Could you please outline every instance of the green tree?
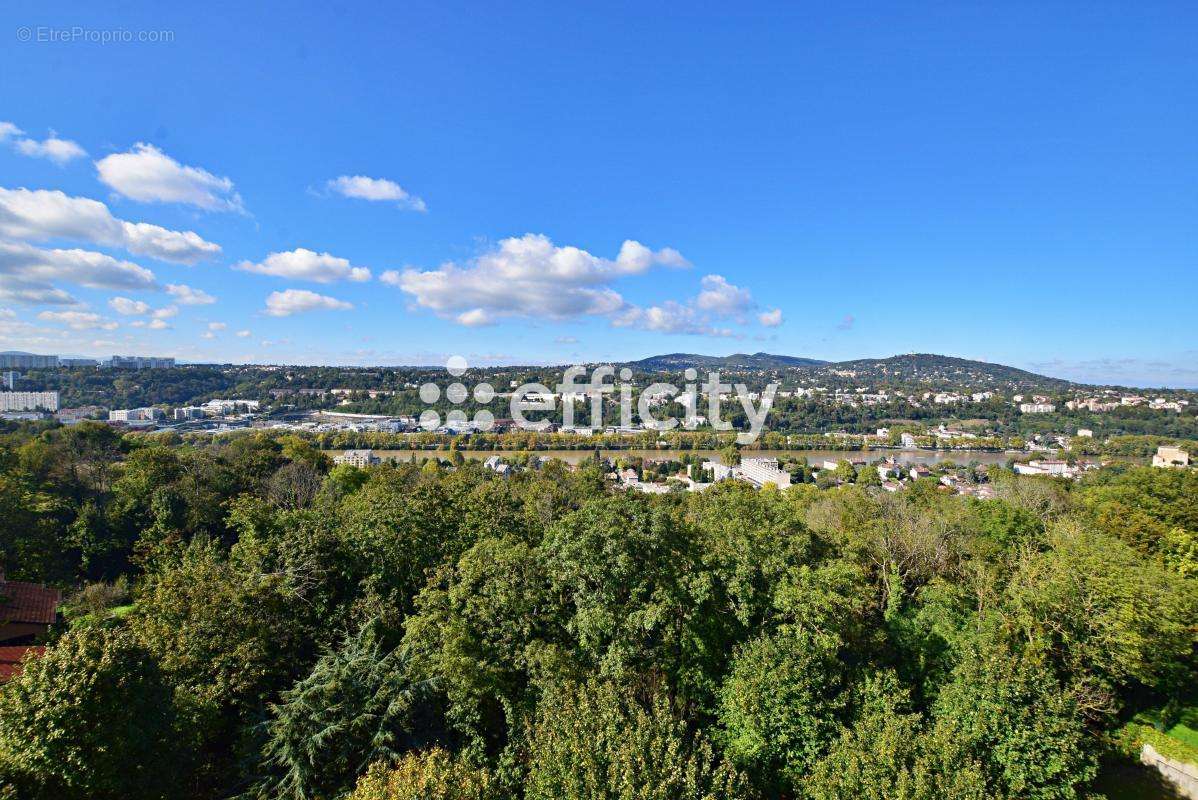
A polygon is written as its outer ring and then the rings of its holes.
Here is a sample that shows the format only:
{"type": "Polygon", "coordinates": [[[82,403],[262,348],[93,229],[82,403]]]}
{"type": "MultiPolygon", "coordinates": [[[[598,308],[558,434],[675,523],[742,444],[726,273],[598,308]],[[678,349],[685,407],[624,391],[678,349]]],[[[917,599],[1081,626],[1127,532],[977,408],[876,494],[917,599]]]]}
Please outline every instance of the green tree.
{"type": "Polygon", "coordinates": [[[663,800],[733,800],[748,796],[742,778],[720,757],[714,747],[681,716],[676,707],[662,694],[647,688],[639,692],[602,681],[580,685],[563,685],[550,692],[538,706],[535,726],[530,738],[530,762],[524,800],[633,800],[637,798],[659,798],[663,800]]]}
{"type": "Polygon", "coordinates": [[[721,691],[719,718],[724,731],[724,747],[732,761],[770,793],[791,793],[834,736],[836,729],[836,714],[840,707],[838,693],[842,680],[835,648],[815,637],[783,633],[761,637],[750,642],[738,653],[732,664],[730,674],[721,691]]]}
{"type": "Polygon", "coordinates": [[[273,776],[258,785],[257,795],[280,800],[306,800],[338,796],[352,787],[370,763],[395,760],[406,750],[421,743],[434,730],[427,712],[432,688],[427,684],[410,685],[406,679],[407,669],[397,648],[387,648],[378,623],[371,623],[337,649],[322,656],[309,675],[283,694],[280,703],[270,705],[269,737],[264,750],[266,771],[273,776]]]}
{"type": "Polygon", "coordinates": [[[952,680],[936,699],[932,734],[937,754],[949,764],[978,764],[986,784],[988,797],[1035,800],[1071,800],[1085,796],[1084,788],[1097,774],[1096,758],[1074,696],[1035,654],[1020,654],[999,646],[983,645],[962,660],[952,680]]]}
{"type": "Polygon", "coordinates": [[[419,753],[409,753],[393,764],[380,763],[373,765],[346,800],[516,800],[513,796],[503,790],[501,785],[488,770],[469,765],[465,760],[451,756],[444,749],[435,748],[419,753]]]}
{"type": "Polygon", "coordinates": [[[17,787],[19,797],[34,800],[116,800],[177,797],[184,790],[186,771],[175,732],[170,690],[150,655],[123,629],[87,626],[68,633],[40,657],[26,659],[23,672],[0,690],[0,778],[17,787]]]}

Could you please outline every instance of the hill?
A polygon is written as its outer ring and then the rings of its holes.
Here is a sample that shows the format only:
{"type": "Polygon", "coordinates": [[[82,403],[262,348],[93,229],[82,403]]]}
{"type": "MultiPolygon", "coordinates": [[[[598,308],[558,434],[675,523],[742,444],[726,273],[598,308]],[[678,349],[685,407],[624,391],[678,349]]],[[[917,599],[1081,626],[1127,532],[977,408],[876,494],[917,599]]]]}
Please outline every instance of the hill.
{"type": "Polygon", "coordinates": [[[1004,365],[934,354],[906,354],[878,359],[857,359],[838,362],[760,352],[753,354],[734,354],[727,356],[713,356],[685,353],[676,353],[654,356],[626,364],[631,368],[649,372],[674,372],[690,367],[707,370],[716,369],[732,372],[756,372],[789,373],[797,380],[808,380],[831,385],[858,384],[897,384],[954,387],[1026,389],[1059,389],[1071,385],[1068,381],[1004,365]]]}
{"type": "Polygon", "coordinates": [[[958,383],[964,385],[999,385],[1061,388],[1070,385],[1069,381],[1035,373],[1005,365],[934,354],[904,354],[881,359],[858,359],[831,364],[827,367],[839,374],[874,381],[944,383],[958,383]]]}
{"type": "Polygon", "coordinates": [[[645,371],[674,371],[690,367],[706,369],[720,369],[769,370],[783,368],[817,366],[825,365],[829,362],[808,358],[758,352],[754,354],[739,353],[726,356],[713,356],[685,353],[676,353],[654,356],[630,363],[626,366],[645,371]]]}

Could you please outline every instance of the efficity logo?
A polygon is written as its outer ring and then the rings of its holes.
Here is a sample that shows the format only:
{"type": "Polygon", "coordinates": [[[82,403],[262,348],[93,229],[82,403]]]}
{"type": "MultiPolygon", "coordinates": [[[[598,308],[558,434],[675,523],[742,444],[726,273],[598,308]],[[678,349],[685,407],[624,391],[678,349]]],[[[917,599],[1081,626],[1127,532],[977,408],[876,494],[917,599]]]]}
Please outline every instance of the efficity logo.
{"type": "MultiPolygon", "coordinates": [[[[482,382],[469,389],[460,379],[470,369],[466,358],[455,354],[448,359],[444,368],[453,380],[443,391],[436,382],[424,382],[419,388],[419,396],[425,405],[464,406],[471,397],[477,405],[486,405],[507,398],[510,424],[520,430],[544,432],[554,424],[545,417],[557,415],[560,404],[561,430],[570,431],[584,427],[596,431],[605,430],[604,405],[617,403],[620,430],[644,429],[654,431],[695,430],[706,425],[717,431],[732,431],[733,423],[722,416],[722,404],[736,398],[750,429],[736,433],[738,444],[753,444],[760,436],[780,385],[772,382],[759,392],[751,391],[746,385],[722,383],[718,371],[709,372],[704,383],[697,383],[698,373],[691,367],[684,371],[685,384],[680,387],[670,383],[652,383],[637,393],[632,371],[605,365],[588,369],[575,365],[564,370],[561,381],[554,389],[537,382],[524,383],[501,396],[490,383],[482,382]],[[677,404],[683,408],[682,418],[665,413],[677,404]],[[589,411],[589,422],[579,423],[580,404],[584,415],[589,411]],[[540,418],[529,419],[530,412],[540,418]]],[[[418,418],[422,430],[489,431],[495,426],[495,415],[483,408],[469,418],[464,408],[451,408],[443,419],[438,411],[428,407],[418,418]]]]}

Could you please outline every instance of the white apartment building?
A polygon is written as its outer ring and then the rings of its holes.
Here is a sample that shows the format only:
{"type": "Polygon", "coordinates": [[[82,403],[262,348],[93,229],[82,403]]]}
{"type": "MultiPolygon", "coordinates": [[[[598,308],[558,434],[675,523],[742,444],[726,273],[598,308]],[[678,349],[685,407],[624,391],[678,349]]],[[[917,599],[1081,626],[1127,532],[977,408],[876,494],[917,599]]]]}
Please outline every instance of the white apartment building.
{"type": "Polygon", "coordinates": [[[214,399],[202,404],[205,412],[214,416],[224,416],[229,414],[255,412],[259,410],[259,401],[255,400],[214,399]]]}
{"type": "Polygon", "coordinates": [[[58,391],[38,392],[7,391],[9,392],[0,392],[0,412],[35,411],[39,410],[52,411],[57,411],[59,407],[59,395],[58,391]]]}
{"type": "Polygon", "coordinates": [[[140,423],[145,424],[160,420],[165,418],[165,412],[161,409],[152,407],[130,409],[116,409],[109,411],[109,422],[122,422],[130,424],[140,423]]]}
{"type": "Polygon", "coordinates": [[[189,406],[174,409],[173,418],[177,421],[182,421],[204,419],[206,416],[205,410],[201,407],[195,406],[189,406]]]}
{"type": "Polygon", "coordinates": [[[58,355],[39,355],[15,351],[0,352],[0,368],[9,369],[50,368],[60,365],[58,355]]]}
{"type": "Polygon", "coordinates": [[[373,450],[367,449],[359,449],[355,450],[348,450],[333,458],[335,464],[348,464],[355,467],[363,468],[381,463],[381,459],[374,454],[373,450]]]}
{"type": "Polygon", "coordinates": [[[112,368],[135,369],[155,369],[170,368],[175,366],[175,358],[169,358],[113,355],[106,364],[112,368]]]}
{"type": "Polygon", "coordinates": [[[790,474],[780,469],[776,458],[763,458],[742,458],[742,464],[736,469],[739,477],[759,487],[769,484],[773,484],[781,489],[788,488],[792,485],[790,474]]]}

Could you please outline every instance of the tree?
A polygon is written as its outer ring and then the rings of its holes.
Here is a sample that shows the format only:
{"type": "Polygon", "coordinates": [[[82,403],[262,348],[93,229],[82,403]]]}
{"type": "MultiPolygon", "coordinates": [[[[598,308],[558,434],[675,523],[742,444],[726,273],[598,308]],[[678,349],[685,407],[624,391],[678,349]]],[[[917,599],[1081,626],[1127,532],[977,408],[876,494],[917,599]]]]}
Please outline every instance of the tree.
{"type": "Polygon", "coordinates": [[[1008,589],[1008,618],[1026,640],[1038,642],[1072,685],[1088,690],[1079,699],[1088,718],[1099,722],[1118,710],[1120,697],[1136,697],[1145,689],[1166,700],[1191,687],[1195,675],[1192,657],[1198,636],[1191,622],[1198,617],[1198,585],[1142,558],[1132,547],[1109,535],[1090,530],[1074,520],[1051,525],[1043,549],[1023,553],[1008,589]]]}
{"type": "Polygon", "coordinates": [[[1086,796],[1083,789],[1097,774],[1096,758],[1074,697],[1035,653],[1021,654],[983,639],[960,663],[951,682],[942,690],[935,703],[932,734],[936,755],[948,764],[978,764],[986,786],[986,797],[1035,800],[1072,800],[1086,796]]]}
{"type": "Polygon", "coordinates": [[[856,691],[854,717],[802,781],[803,794],[813,800],[858,800],[862,798],[892,798],[896,800],[982,800],[988,796],[979,766],[964,760],[948,764],[938,757],[935,743],[925,732],[922,714],[911,709],[909,693],[891,672],[869,675],[856,691]]]}
{"type": "Polygon", "coordinates": [[[442,749],[435,748],[423,752],[407,754],[392,765],[381,762],[373,766],[346,800],[516,800],[513,796],[503,790],[500,784],[489,771],[469,765],[464,759],[453,757],[442,749]]]}
{"type": "Polygon", "coordinates": [[[293,461],[281,467],[270,480],[267,492],[271,500],[283,509],[305,509],[312,503],[323,484],[323,477],[318,471],[304,461],[293,461]]]}
{"type": "Polygon", "coordinates": [[[403,752],[423,743],[434,729],[429,714],[421,714],[430,702],[431,686],[427,683],[413,685],[406,682],[407,668],[399,651],[386,645],[378,623],[370,623],[339,648],[322,656],[310,674],[284,693],[279,704],[272,704],[264,766],[272,776],[258,785],[258,796],[280,800],[306,800],[337,796],[351,788],[370,763],[398,759],[403,752]]]}
{"type": "Polygon", "coordinates": [[[556,673],[561,656],[555,643],[565,638],[560,613],[554,606],[549,581],[534,549],[512,535],[503,539],[483,539],[464,554],[453,567],[443,567],[416,601],[417,612],[407,619],[404,647],[412,655],[414,676],[422,680],[435,680],[449,699],[448,718],[476,753],[499,751],[513,737],[521,734],[536,700],[529,687],[535,673],[556,673]]]}
{"type": "Polygon", "coordinates": [[[828,745],[836,730],[836,714],[840,706],[837,696],[842,681],[835,649],[813,636],[782,634],[763,636],[748,643],[737,655],[721,692],[719,718],[722,726],[725,750],[733,762],[748,774],[768,793],[790,794],[828,745]]]}
{"type": "Polygon", "coordinates": [[[135,612],[128,619],[137,638],[155,658],[174,687],[183,729],[204,758],[204,772],[200,780],[212,792],[238,777],[231,763],[242,729],[259,715],[266,701],[306,671],[318,647],[316,623],[322,608],[313,602],[315,565],[282,563],[263,569],[254,552],[254,537],[245,537],[227,556],[216,542],[200,537],[161,556],[142,583],[135,612]]]}
{"type": "Polygon", "coordinates": [[[529,774],[525,786],[524,800],[631,800],[635,798],[660,798],[664,800],[734,800],[748,796],[742,778],[717,753],[710,743],[687,722],[663,693],[650,687],[635,690],[603,681],[593,681],[584,685],[564,684],[549,693],[538,706],[535,726],[531,734],[529,774]]]}
{"type": "Polygon", "coordinates": [[[724,465],[730,467],[739,465],[741,462],[741,450],[734,444],[727,446],[720,450],[720,459],[724,465]]]}
{"type": "Polygon", "coordinates": [[[550,527],[539,549],[554,592],[564,603],[565,625],[583,665],[611,678],[658,670],[675,689],[697,701],[713,689],[721,640],[718,626],[709,624],[712,596],[701,577],[695,533],[675,513],[644,498],[623,494],[590,502],[550,527]]]}
{"type": "Polygon", "coordinates": [[[67,634],[40,657],[26,658],[23,672],[0,691],[0,777],[18,788],[20,797],[35,800],[121,800],[128,798],[176,798],[183,790],[186,772],[173,727],[174,717],[170,691],[152,658],[124,629],[88,625],[67,634]]]}

